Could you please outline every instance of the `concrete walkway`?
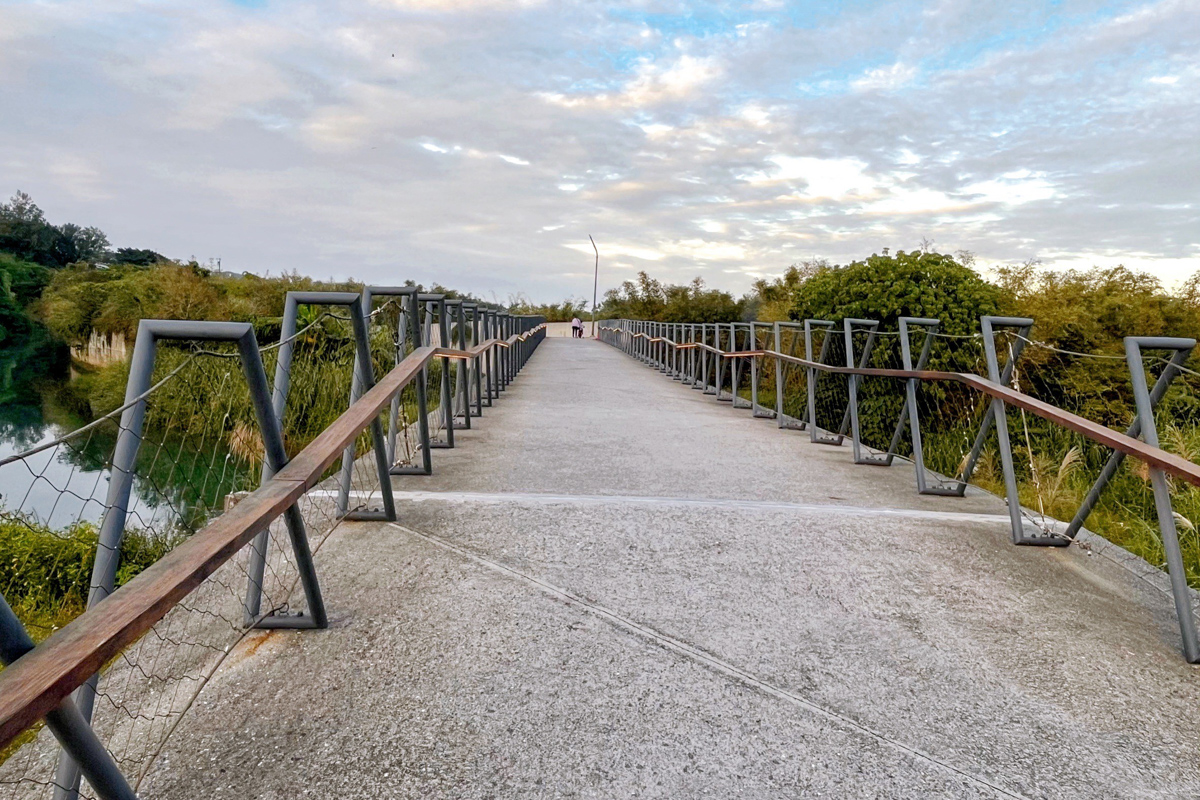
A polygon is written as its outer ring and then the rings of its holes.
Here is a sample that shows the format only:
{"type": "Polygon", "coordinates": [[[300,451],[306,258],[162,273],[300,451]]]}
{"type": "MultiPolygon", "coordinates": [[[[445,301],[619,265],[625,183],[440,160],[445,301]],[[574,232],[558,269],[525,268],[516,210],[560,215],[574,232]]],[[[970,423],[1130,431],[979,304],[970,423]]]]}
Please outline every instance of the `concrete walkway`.
{"type": "Polygon", "coordinates": [[[243,643],[201,695],[142,788],[148,798],[609,798],[958,797],[1171,798],[1200,796],[1200,671],[1182,662],[1170,600],[1128,569],[1086,549],[1013,548],[1000,501],[977,492],[961,499],[917,496],[909,467],[855,467],[846,448],[825,447],[668,380],[600,342],[550,338],[505,395],[451,450],[435,452],[435,477],[395,479],[401,524],[345,524],[316,557],[334,626],[328,631],[258,633],[243,643]]]}

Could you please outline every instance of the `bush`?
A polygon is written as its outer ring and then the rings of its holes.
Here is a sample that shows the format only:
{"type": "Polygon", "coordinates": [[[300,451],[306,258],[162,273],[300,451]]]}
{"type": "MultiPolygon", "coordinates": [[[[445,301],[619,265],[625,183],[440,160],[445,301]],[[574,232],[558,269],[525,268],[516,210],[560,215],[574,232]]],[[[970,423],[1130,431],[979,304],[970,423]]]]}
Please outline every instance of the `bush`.
{"type": "Polygon", "coordinates": [[[970,268],[943,254],[899,251],[894,255],[874,255],[846,266],[821,267],[795,289],[790,317],[795,320],[822,319],[838,322],[845,317],[876,319],[882,331],[896,330],[900,316],[929,317],[941,320],[941,332],[959,335],[978,332],[980,316],[999,313],[1003,296],[999,288],[990,284],[970,268]]]}
{"type": "MultiPolygon", "coordinates": [[[[85,609],[99,532],[94,524],[81,522],[59,531],[52,530],[31,519],[5,512],[0,518],[0,562],[5,568],[4,596],[37,640],[44,638],[85,609]]],[[[170,550],[170,543],[136,531],[128,531],[122,544],[116,585],[123,585],[170,550]]]]}

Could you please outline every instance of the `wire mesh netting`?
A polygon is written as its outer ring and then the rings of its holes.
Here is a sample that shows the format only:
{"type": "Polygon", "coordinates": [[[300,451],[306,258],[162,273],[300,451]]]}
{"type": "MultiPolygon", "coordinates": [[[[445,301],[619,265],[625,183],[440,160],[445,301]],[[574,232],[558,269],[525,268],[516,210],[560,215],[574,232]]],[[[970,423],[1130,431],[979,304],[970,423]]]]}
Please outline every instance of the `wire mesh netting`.
{"type": "MultiPolygon", "coordinates": [[[[115,585],[122,585],[258,487],[263,475],[264,447],[240,361],[233,349],[214,344],[202,349],[160,344],[151,389],[138,400],[145,410],[115,585]]],[[[104,667],[95,690],[93,726],[134,788],[149,771],[158,752],[215,670],[260,619],[301,615],[308,610],[287,525],[281,517],[258,539],[265,557],[256,561],[253,547],[243,548],[145,634],[104,667]]],[[[0,557],[9,566],[0,589],[36,640],[41,640],[83,611],[88,602],[100,525],[114,504],[109,496],[114,449],[122,432],[121,408],[87,426],[1,463],[0,557]]],[[[282,416],[285,451],[293,457],[348,408],[356,360],[355,341],[348,314],[303,308],[300,329],[291,339],[291,362],[282,366],[290,384],[282,416]]],[[[356,439],[346,464],[333,463],[296,505],[311,549],[316,552],[338,525],[343,513],[378,506],[380,482],[369,429],[356,439]]],[[[29,729],[0,755],[0,798],[46,797],[56,782],[69,788],[71,771],[56,770],[59,749],[47,729],[29,729]]],[[[401,317],[394,303],[373,313],[368,330],[375,376],[383,375],[414,348],[398,334],[401,317]]],[[[382,410],[377,419],[385,438],[396,433],[391,463],[412,463],[420,447],[411,429],[417,411],[415,385],[400,393],[397,407],[382,410]]],[[[279,366],[279,345],[262,348],[265,372],[272,376],[279,366]]],[[[440,379],[435,363],[426,379],[434,387],[440,379]]],[[[93,796],[85,780],[79,796],[93,796]]],[[[436,390],[428,403],[436,409],[439,399],[436,390]]]]}
{"type": "MultiPolygon", "coordinates": [[[[912,420],[918,421],[926,490],[938,494],[961,494],[966,482],[1002,497],[1005,491],[993,399],[963,383],[947,380],[908,380],[889,377],[859,376],[855,379],[860,440],[866,456],[889,463],[895,458],[914,460],[912,420]]],[[[1004,410],[1018,492],[1027,529],[1035,535],[1061,537],[1113,452],[1108,448],[1037,414],[1009,405],[1004,410]]],[[[1070,352],[1044,345],[1012,329],[996,330],[997,369],[1001,374],[1012,360],[1008,385],[1024,394],[1123,433],[1136,417],[1129,371],[1123,354],[1070,352]]],[[[1123,459],[1085,526],[1163,569],[1165,560],[1148,467],[1136,458],[1123,459]]],[[[983,336],[928,333],[920,326],[910,328],[910,367],[989,377],[983,336]]],[[[1196,374],[1185,369],[1159,405],[1156,417],[1161,447],[1194,462],[1200,457],[1200,436],[1197,432],[1196,374]]],[[[838,443],[851,435],[850,377],[815,370],[812,412],[818,441],[838,443]]],[[[1190,584],[1200,586],[1200,491],[1185,482],[1171,480],[1172,502],[1190,584]]],[[[895,370],[905,369],[899,331],[869,331],[867,326],[851,326],[854,366],[895,370]],[[863,352],[872,338],[870,354],[864,362],[863,352]]],[[[813,357],[822,364],[847,366],[846,331],[840,326],[813,330],[813,357]]],[[[783,408],[806,422],[810,415],[804,405],[808,369],[785,367],[783,408]]],[[[1147,383],[1152,386],[1168,362],[1159,355],[1146,358],[1147,383]]],[[[781,332],[781,353],[803,335],[781,332]]]]}
{"type": "MultiPolygon", "coordinates": [[[[1052,418],[1062,410],[1124,434],[1137,419],[1130,369],[1123,352],[1079,352],[1042,343],[1021,327],[997,327],[993,332],[995,362],[990,369],[984,337],[979,329],[947,332],[922,320],[908,320],[908,359],[904,358],[901,331],[881,329],[866,321],[836,322],[809,321],[809,343],[802,323],[684,324],[682,340],[721,350],[770,350],[772,354],[743,361],[747,370],[739,374],[714,351],[700,346],[684,359],[683,381],[709,394],[744,399],[757,417],[774,417],[778,427],[807,430],[816,442],[854,444],[850,376],[787,361],[800,356],[827,366],[962,373],[990,380],[996,377],[1016,391],[1053,407],[1045,417],[1011,403],[1000,407],[987,393],[951,377],[856,376],[853,381],[859,445],[855,454],[863,463],[890,464],[906,460],[919,476],[923,492],[961,496],[969,484],[1006,499],[1000,421],[1006,429],[1020,510],[1027,537],[1066,540],[1084,525],[1163,570],[1167,559],[1148,464],[1134,457],[1125,458],[1086,435],[1071,430],[1052,418]]],[[[1171,351],[1144,352],[1145,384],[1152,388],[1166,372],[1174,380],[1154,403],[1158,446],[1193,463],[1200,461],[1200,373],[1178,360],[1170,367],[1171,351]]],[[[1166,477],[1187,583],[1200,588],[1200,489],[1183,480],[1166,477]]],[[[638,334],[654,324],[618,319],[600,324],[604,339],[657,367],[657,355],[638,334]]]]}

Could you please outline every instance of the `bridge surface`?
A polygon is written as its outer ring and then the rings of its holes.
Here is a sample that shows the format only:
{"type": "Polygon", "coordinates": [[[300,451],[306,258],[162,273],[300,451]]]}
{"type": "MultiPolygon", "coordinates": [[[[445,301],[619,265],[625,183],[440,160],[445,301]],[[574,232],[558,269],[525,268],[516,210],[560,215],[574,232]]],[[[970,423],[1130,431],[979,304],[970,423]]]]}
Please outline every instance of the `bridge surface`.
{"type": "Polygon", "coordinates": [[[596,341],[548,338],[507,394],[449,451],[435,452],[435,476],[395,478],[400,523],[346,523],[316,555],[332,623],[331,630],[256,632],[243,641],[202,693],[143,786],[144,796],[165,798],[814,797],[1196,797],[1200,791],[1200,673],[1178,657],[1178,627],[1158,577],[1114,547],[1020,548],[1011,546],[1003,503],[978,491],[960,499],[916,496],[910,467],[854,467],[847,449],[823,446],[673,382],[596,341]]]}

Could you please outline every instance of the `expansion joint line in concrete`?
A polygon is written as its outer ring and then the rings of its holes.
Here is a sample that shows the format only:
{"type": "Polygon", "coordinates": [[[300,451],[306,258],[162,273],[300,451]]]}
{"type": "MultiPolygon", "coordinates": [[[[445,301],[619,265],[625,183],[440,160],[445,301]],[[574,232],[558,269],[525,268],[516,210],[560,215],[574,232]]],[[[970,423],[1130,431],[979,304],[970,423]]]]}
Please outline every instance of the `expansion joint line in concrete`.
{"type": "Polygon", "coordinates": [[[799,503],[781,501],[722,498],[698,498],[628,495],[580,495],[520,492],[502,492],[494,493],[451,491],[406,491],[394,490],[396,501],[437,501],[454,503],[548,505],[580,505],[584,506],[633,505],[729,509],[747,511],[787,511],[836,515],[915,519],[943,522],[965,522],[979,524],[997,523],[1008,524],[1008,517],[993,514],[939,511],[934,510],[855,506],[839,504],[799,503]]]}
{"type": "Polygon", "coordinates": [[[591,614],[618,628],[700,664],[741,684],[802,709],[853,732],[863,735],[919,761],[950,773],[979,788],[990,790],[1004,797],[1026,800],[1025,796],[997,784],[977,774],[967,771],[873,729],[841,713],[818,704],[795,693],[769,683],[736,666],[685,642],[630,619],[593,602],[588,601],[569,591],[527,574],[435,535],[390,522],[390,526],[505,576],[523,583],[591,614]]]}

